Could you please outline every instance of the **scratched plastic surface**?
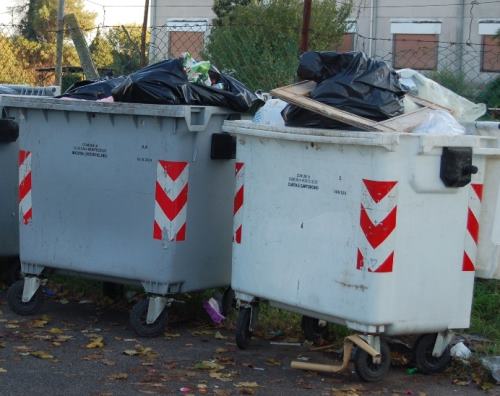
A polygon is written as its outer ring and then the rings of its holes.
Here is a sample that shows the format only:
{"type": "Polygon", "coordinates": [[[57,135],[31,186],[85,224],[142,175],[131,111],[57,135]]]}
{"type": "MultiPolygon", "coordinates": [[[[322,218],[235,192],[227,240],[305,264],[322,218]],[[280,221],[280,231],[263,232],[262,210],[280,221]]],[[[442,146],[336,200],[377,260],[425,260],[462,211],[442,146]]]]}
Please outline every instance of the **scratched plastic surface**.
{"type": "MultiPolygon", "coordinates": [[[[23,270],[35,272],[38,266],[86,274],[97,279],[140,284],[150,293],[165,294],[228,285],[230,281],[234,160],[210,160],[211,134],[221,131],[223,121],[235,112],[226,109],[200,106],[170,106],[93,102],[52,99],[8,97],[5,103],[8,112],[18,118],[20,126],[20,149],[31,155],[31,212],[26,222],[20,223],[20,254],[23,270]]],[[[29,209],[24,207],[22,202],[22,219],[29,209]]]]}
{"type": "Polygon", "coordinates": [[[473,289],[475,250],[470,244],[469,211],[481,210],[477,194],[484,179],[485,156],[475,154],[472,163],[480,169],[470,184],[462,188],[446,188],[440,178],[440,159],[443,146],[466,146],[476,150],[493,144],[491,140],[468,135],[449,138],[399,133],[348,132],[261,126],[236,121],[225,123],[224,130],[237,136],[238,185],[243,187],[234,227],[232,286],[243,297],[258,297],[269,300],[278,306],[314,317],[343,324],[354,330],[372,333],[401,334],[423,333],[468,327],[473,289]]]}

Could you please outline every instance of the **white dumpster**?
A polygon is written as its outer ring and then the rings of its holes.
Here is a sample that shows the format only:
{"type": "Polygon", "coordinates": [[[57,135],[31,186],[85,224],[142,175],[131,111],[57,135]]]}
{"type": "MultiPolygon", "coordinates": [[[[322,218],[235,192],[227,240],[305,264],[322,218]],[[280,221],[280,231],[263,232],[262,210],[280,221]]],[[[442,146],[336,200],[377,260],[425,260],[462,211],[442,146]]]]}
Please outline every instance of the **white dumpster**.
{"type": "Polygon", "coordinates": [[[138,302],[131,311],[130,324],[141,337],[162,334],[167,318],[167,307],[174,301],[171,295],[208,288],[228,286],[230,282],[234,151],[234,142],[230,135],[220,133],[223,120],[240,115],[229,109],[206,106],[175,106],[123,103],[99,103],[87,101],[4,96],[3,103],[8,114],[14,116],[19,124],[19,210],[21,267],[26,279],[10,286],[7,300],[12,310],[19,314],[32,314],[41,306],[40,279],[45,268],[79,274],[99,280],[142,285],[148,297],[138,302]]]}
{"type": "Polygon", "coordinates": [[[236,293],[240,308],[236,339],[239,347],[246,348],[257,315],[251,313],[260,298],[277,306],[318,319],[339,323],[367,336],[368,343],[383,355],[382,365],[366,364],[367,353],[360,351],[355,359],[356,369],[364,380],[379,380],[389,366],[390,353],[379,335],[422,334],[416,345],[417,364],[422,372],[443,370],[449,361],[450,330],[469,327],[473,291],[476,230],[470,222],[480,211],[479,191],[484,175],[485,157],[473,155],[474,150],[496,144],[495,139],[472,136],[436,136],[399,133],[352,132],[264,126],[240,121],[226,121],[223,130],[237,136],[236,185],[233,246],[232,286],[236,293]]]}
{"type": "Polygon", "coordinates": [[[479,223],[479,237],[478,252],[476,264],[476,277],[487,279],[500,279],[500,123],[496,122],[477,122],[467,126],[467,133],[483,136],[489,136],[497,138],[497,149],[489,149],[485,152],[486,160],[486,166],[485,171],[481,213],[479,223]]]}

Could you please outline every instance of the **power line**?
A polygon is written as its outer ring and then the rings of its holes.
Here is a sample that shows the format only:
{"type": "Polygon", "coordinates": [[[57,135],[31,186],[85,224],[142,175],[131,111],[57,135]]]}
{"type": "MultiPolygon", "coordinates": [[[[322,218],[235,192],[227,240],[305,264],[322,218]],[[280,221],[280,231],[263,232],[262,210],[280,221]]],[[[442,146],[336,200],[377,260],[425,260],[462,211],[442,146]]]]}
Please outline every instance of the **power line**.
{"type": "MultiPolygon", "coordinates": [[[[434,7],[457,6],[462,5],[462,3],[440,3],[436,4],[425,4],[403,5],[385,5],[371,6],[361,5],[358,7],[362,9],[381,8],[421,8],[434,7]]],[[[83,0],[94,5],[107,8],[142,8],[145,6],[137,4],[126,5],[108,5],[100,3],[94,0],[83,0]]],[[[170,5],[164,4],[159,5],[151,5],[152,8],[207,8],[207,6],[201,5],[192,5],[174,4],[170,5]]],[[[472,1],[475,5],[479,6],[483,4],[493,4],[500,3],[500,0],[488,0],[484,1],[472,1]]],[[[339,4],[346,5],[351,3],[339,2],[339,4]]]]}

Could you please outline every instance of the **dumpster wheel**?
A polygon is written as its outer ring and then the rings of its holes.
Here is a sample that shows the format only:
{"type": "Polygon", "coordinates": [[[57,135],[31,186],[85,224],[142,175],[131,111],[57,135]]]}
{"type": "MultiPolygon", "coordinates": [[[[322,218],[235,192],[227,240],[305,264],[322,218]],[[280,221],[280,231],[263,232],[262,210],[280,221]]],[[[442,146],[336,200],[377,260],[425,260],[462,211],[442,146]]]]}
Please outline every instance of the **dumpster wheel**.
{"type": "Polygon", "coordinates": [[[239,348],[243,350],[248,348],[250,341],[252,333],[250,329],[251,313],[252,309],[248,307],[244,307],[239,309],[238,316],[236,324],[236,343],[239,348]]]}
{"type": "Polygon", "coordinates": [[[43,303],[43,296],[42,292],[40,288],[37,289],[31,300],[27,302],[23,302],[22,300],[24,285],[24,280],[18,280],[10,286],[8,290],[7,297],[7,301],[10,309],[16,314],[26,316],[35,314],[39,311],[43,303]]]}
{"type": "Polygon", "coordinates": [[[354,355],[354,364],[357,375],[363,380],[367,382],[374,382],[379,381],[386,375],[389,370],[391,362],[391,356],[389,347],[386,341],[381,339],[380,342],[380,350],[381,360],[380,364],[374,363],[373,358],[368,352],[359,347],[357,349],[354,355]]]}
{"type": "Polygon", "coordinates": [[[439,357],[432,356],[437,334],[425,334],[418,338],[414,346],[415,363],[418,370],[425,374],[439,373],[445,370],[449,365],[451,361],[450,346],[446,347],[441,356],[439,357]]]}
{"type": "Polygon", "coordinates": [[[314,318],[304,315],[301,320],[301,326],[305,339],[314,343],[318,342],[322,339],[326,338],[328,334],[328,323],[325,322],[321,324],[319,319],[314,318]]]}
{"type": "Polygon", "coordinates": [[[138,335],[142,337],[157,337],[165,332],[168,316],[167,308],[165,308],[155,322],[150,324],[146,323],[148,308],[148,299],[142,299],[135,304],[130,312],[129,322],[132,328],[136,333],[138,335]]]}

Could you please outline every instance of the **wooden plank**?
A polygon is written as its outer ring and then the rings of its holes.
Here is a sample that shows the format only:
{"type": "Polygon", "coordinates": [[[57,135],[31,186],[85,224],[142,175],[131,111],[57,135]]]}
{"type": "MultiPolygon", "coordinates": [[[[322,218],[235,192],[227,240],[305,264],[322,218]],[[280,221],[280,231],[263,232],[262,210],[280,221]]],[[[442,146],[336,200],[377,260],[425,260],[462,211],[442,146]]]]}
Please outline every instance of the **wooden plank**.
{"type": "Polygon", "coordinates": [[[322,103],[297,93],[298,92],[305,92],[310,93],[310,88],[307,92],[307,85],[302,85],[298,86],[290,86],[278,88],[271,91],[271,94],[297,106],[322,115],[328,118],[336,120],[352,126],[357,127],[363,130],[388,132],[389,131],[396,131],[390,127],[387,127],[369,119],[362,117],[353,114],[322,103]]]}
{"type": "Polygon", "coordinates": [[[410,132],[423,122],[427,120],[431,113],[436,110],[427,107],[423,107],[412,112],[388,119],[378,123],[378,125],[381,125],[385,127],[388,127],[401,132],[410,132]]]}
{"type": "Polygon", "coordinates": [[[453,110],[449,108],[430,101],[413,95],[408,93],[405,95],[408,96],[414,103],[423,107],[427,107],[436,110],[442,110],[447,111],[454,115],[454,111],[453,110]]]}
{"type": "Polygon", "coordinates": [[[454,114],[450,109],[427,100],[408,94],[413,101],[418,105],[423,107],[418,110],[385,120],[381,122],[376,122],[364,117],[353,114],[322,103],[308,97],[311,91],[316,87],[317,83],[313,81],[306,80],[298,83],[274,89],[271,94],[297,106],[306,109],[324,116],[361,129],[363,130],[388,132],[393,131],[410,132],[417,126],[427,119],[431,111],[436,110],[443,110],[454,114]]]}

